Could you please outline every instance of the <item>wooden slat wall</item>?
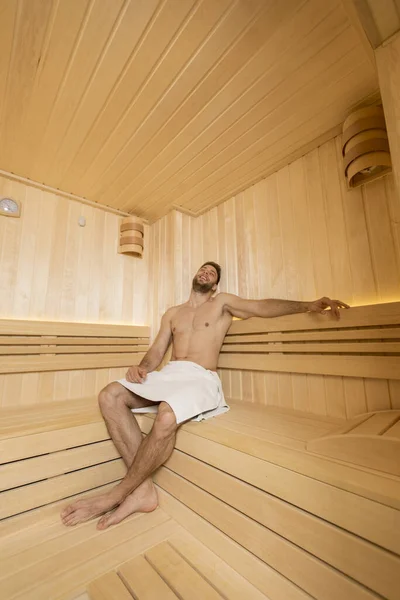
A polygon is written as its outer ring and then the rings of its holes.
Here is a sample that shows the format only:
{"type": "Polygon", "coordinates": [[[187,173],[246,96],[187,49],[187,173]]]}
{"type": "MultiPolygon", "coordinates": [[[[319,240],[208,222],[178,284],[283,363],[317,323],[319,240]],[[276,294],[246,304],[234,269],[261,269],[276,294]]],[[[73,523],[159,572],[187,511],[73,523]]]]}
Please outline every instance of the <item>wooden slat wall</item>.
{"type": "MultiPolygon", "coordinates": [[[[0,177],[0,197],[9,196],[19,199],[22,203],[21,219],[0,217],[0,318],[30,319],[137,324],[147,324],[148,266],[148,247],[142,259],[117,254],[118,225],[121,218],[98,208],[85,205],[0,177]],[[86,227],[79,227],[78,219],[82,214],[86,219],[86,227]]],[[[96,394],[109,381],[124,374],[127,369],[100,369],[98,370],[0,376],[0,396],[3,406],[13,406],[96,394]]],[[[147,230],[146,226],[145,241],[147,246],[147,230]]]]}
{"type": "MultiPolygon", "coordinates": [[[[384,103],[384,109],[387,126],[395,183],[396,182],[397,194],[400,195],[400,32],[394,38],[376,51],[376,57],[382,98],[384,103]]],[[[400,203],[392,207],[391,218],[394,228],[393,233],[398,252],[400,252],[400,203]]]]}
{"type": "MultiPolygon", "coordinates": [[[[340,138],[336,138],[196,219],[178,212],[171,213],[151,227],[152,252],[151,265],[154,275],[150,297],[152,301],[150,320],[155,328],[166,308],[188,298],[192,276],[204,260],[217,260],[224,269],[220,289],[246,297],[258,298],[269,297],[308,300],[329,294],[353,305],[359,305],[400,300],[400,245],[395,242],[397,225],[393,217],[400,209],[399,201],[390,175],[348,193],[341,172],[340,138]]],[[[258,402],[338,417],[349,417],[366,411],[400,407],[400,384],[394,381],[277,373],[236,372],[220,370],[226,396],[252,402],[256,396],[258,402]]]]}

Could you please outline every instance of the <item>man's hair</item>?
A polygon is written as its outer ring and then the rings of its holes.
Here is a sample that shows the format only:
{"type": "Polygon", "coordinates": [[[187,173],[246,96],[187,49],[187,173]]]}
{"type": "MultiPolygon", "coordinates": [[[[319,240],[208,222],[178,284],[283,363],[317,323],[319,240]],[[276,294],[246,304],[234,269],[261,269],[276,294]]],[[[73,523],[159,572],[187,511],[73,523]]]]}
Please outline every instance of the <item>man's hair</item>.
{"type": "Polygon", "coordinates": [[[221,269],[220,265],[212,261],[208,261],[202,264],[200,268],[200,269],[207,265],[213,266],[215,269],[217,273],[217,284],[218,284],[221,278],[221,273],[222,269],[221,269]]]}

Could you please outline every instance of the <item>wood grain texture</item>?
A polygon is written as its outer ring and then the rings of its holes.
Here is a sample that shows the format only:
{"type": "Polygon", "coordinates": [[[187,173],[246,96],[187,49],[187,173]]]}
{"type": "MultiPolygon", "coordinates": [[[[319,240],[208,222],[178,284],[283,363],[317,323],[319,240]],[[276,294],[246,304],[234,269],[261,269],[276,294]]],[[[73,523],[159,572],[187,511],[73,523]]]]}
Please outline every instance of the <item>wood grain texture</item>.
{"type": "MultiPolygon", "coordinates": [[[[21,219],[0,219],[0,294],[2,299],[0,317],[4,326],[0,332],[7,335],[4,319],[13,320],[12,327],[20,327],[19,334],[35,335],[26,321],[59,321],[58,329],[49,329],[45,335],[66,333],[64,321],[92,322],[97,327],[99,323],[115,323],[114,335],[126,336],[123,325],[145,325],[147,321],[148,263],[149,252],[145,251],[142,260],[117,254],[117,243],[121,218],[103,210],[72,201],[5,178],[0,178],[0,195],[19,198],[23,205],[21,219]],[[78,227],[78,216],[86,217],[86,227],[78,227]]],[[[0,375],[0,394],[3,406],[15,406],[95,394],[114,377],[122,377],[127,369],[98,369],[91,371],[71,370],[61,373],[14,375],[0,375]]],[[[91,335],[90,325],[75,325],[75,330],[80,329],[82,335],[91,335]]],[[[76,335],[73,326],[69,333],[76,335]]]]}
{"type": "MultiPolygon", "coordinates": [[[[254,298],[284,298],[294,300],[309,300],[326,295],[343,300],[353,306],[400,301],[400,240],[396,215],[400,215],[400,198],[396,193],[392,174],[353,191],[347,190],[342,168],[341,141],[339,137],[328,142],[236,196],[196,218],[176,211],[154,223],[150,229],[152,251],[151,260],[153,278],[149,321],[154,333],[166,308],[187,300],[193,275],[205,260],[216,260],[224,270],[219,290],[254,298]]],[[[394,382],[381,381],[388,391],[374,389],[370,379],[303,374],[241,372],[223,369],[220,374],[227,397],[277,406],[285,406],[315,413],[345,418],[368,411],[387,408],[394,407],[400,403],[399,386],[394,382]]],[[[298,316],[306,330],[310,315],[298,316]]],[[[277,321],[271,321],[271,329],[279,328],[277,321]]],[[[379,326],[388,325],[383,316],[379,326]]],[[[232,328],[241,328],[238,320],[232,328]]],[[[389,305],[382,304],[383,314],[389,305]]]]}
{"type": "Polygon", "coordinates": [[[351,108],[379,90],[371,55],[340,0],[245,0],[195,0],[72,0],[67,3],[50,0],[10,0],[0,9],[4,34],[0,43],[0,161],[1,169],[97,202],[156,219],[176,205],[196,212],[231,196],[276,169],[277,161],[286,161],[307,144],[315,148],[319,139],[339,126],[351,108]]]}

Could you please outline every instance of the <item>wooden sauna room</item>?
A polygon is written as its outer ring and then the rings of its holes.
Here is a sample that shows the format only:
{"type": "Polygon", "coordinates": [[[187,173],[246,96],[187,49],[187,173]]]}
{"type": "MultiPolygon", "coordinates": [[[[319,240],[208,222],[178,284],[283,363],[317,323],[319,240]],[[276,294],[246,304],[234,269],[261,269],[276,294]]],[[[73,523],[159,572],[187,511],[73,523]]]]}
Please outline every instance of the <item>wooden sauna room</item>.
{"type": "Polygon", "coordinates": [[[0,0],[0,600],[400,600],[400,0],[0,0]],[[178,389],[182,407],[189,407],[207,377],[230,408],[209,419],[177,418],[165,384],[158,384],[162,398],[148,398],[136,416],[130,410],[150,381],[162,381],[171,365],[185,372],[191,364],[200,378],[178,389]],[[155,502],[120,511],[146,484],[155,502]],[[105,497],[109,503],[94,515],[93,506],[105,497]]]}

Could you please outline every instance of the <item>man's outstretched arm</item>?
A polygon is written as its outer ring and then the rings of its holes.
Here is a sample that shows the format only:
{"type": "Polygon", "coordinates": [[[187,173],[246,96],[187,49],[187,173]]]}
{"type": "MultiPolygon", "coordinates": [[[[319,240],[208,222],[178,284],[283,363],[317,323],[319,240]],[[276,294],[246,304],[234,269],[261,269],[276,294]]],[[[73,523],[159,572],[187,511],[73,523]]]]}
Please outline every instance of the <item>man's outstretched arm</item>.
{"type": "Polygon", "coordinates": [[[126,378],[129,381],[135,383],[141,383],[146,379],[147,373],[155,370],[160,364],[172,340],[171,325],[171,313],[169,309],[162,317],[160,328],[156,338],[138,366],[133,366],[127,371],[126,378]]]}
{"type": "Polygon", "coordinates": [[[299,313],[314,312],[325,314],[332,313],[335,317],[340,318],[340,308],[351,308],[346,303],[326,297],[310,302],[295,301],[275,299],[255,300],[245,299],[235,295],[222,293],[220,296],[224,304],[224,308],[234,316],[239,318],[246,319],[252,317],[258,317],[269,318],[299,313]]]}

